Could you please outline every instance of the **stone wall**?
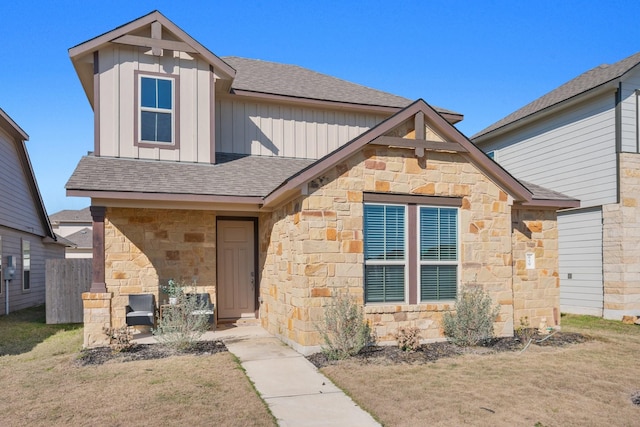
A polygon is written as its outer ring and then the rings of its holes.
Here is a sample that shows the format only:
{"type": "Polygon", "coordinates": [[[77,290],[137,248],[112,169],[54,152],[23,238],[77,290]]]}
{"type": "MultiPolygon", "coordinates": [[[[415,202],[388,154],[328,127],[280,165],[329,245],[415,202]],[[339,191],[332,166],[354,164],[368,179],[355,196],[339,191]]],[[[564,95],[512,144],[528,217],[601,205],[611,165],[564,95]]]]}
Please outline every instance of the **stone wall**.
{"type": "Polygon", "coordinates": [[[513,209],[513,270],[514,326],[518,327],[522,318],[524,324],[525,316],[531,327],[539,327],[542,323],[551,327],[558,326],[560,321],[559,305],[560,291],[558,256],[558,232],[555,210],[550,210],[513,209]],[[526,268],[526,254],[534,254],[535,268],[526,268]]]}
{"type": "Polygon", "coordinates": [[[620,193],[620,203],[603,205],[603,259],[604,281],[604,318],[620,320],[623,315],[640,315],[640,154],[622,153],[619,155],[620,193]]]}
{"type": "Polygon", "coordinates": [[[111,306],[112,326],[117,327],[124,325],[125,308],[129,294],[150,293],[155,295],[157,305],[167,296],[159,292],[159,284],[164,284],[171,278],[188,284],[197,283],[197,292],[209,292],[215,302],[216,270],[216,215],[213,211],[114,208],[110,206],[107,210],[105,221],[105,280],[108,292],[114,294],[111,306]]]}
{"type": "MultiPolygon", "coordinates": [[[[260,217],[261,243],[261,318],[263,326],[304,351],[320,344],[315,324],[322,319],[323,307],[335,292],[347,292],[363,303],[363,192],[370,192],[455,197],[462,197],[462,206],[459,211],[460,281],[462,288],[470,284],[481,284],[501,306],[501,314],[496,324],[497,335],[510,335],[513,331],[512,252],[511,209],[510,197],[460,154],[428,152],[425,159],[417,159],[413,150],[373,146],[355,154],[309,184],[309,194],[287,203],[271,213],[263,213],[260,217]]],[[[452,302],[421,304],[366,304],[366,314],[381,341],[392,340],[399,326],[419,326],[424,339],[442,338],[441,319],[443,311],[452,309],[452,302]]]]}

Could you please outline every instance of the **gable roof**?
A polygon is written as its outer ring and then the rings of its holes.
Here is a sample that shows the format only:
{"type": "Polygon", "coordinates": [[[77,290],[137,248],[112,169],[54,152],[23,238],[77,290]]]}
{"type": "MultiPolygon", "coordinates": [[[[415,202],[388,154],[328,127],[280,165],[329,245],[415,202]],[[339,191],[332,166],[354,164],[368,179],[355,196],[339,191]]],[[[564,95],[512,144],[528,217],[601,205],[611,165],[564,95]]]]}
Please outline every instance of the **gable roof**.
{"type": "Polygon", "coordinates": [[[5,111],[0,108],[0,129],[4,130],[14,138],[15,143],[18,155],[21,161],[21,167],[24,171],[27,182],[42,225],[47,237],[56,242],[56,237],[52,229],[41,194],[39,190],[31,162],[27,150],[25,143],[29,138],[25,131],[21,129],[5,111]]]}
{"type": "Polygon", "coordinates": [[[69,222],[92,222],[92,218],[90,210],[90,207],[88,207],[78,210],[63,210],[50,215],[50,220],[52,223],[69,222]]]}
{"type": "MultiPolygon", "coordinates": [[[[298,98],[348,103],[373,106],[393,107],[400,109],[410,105],[412,101],[406,98],[350,82],[295,65],[290,65],[260,60],[228,56],[221,58],[238,72],[232,84],[232,92],[239,93],[244,91],[259,93],[280,95],[298,98]]],[[[434,107],[439,113],[460,116],[457,122],[463,117],[458,113],[438,107],[434,107]]]]}
{"type": "Polygon", "coordinates": [[[513,125],[525,118],[529,117],[581,95],[615,81],[620,78],[640,64],[640,52],[639,52],[611,65],[603,64],[598,66],[582,74],[530,103],[512,113],[477,133],[471,137],[474,141],[483,139],[491,133],[508,126],[513,125]]]}
{"type": "MultiPolygon", "coordinates": [[[[94,62],[93,53],[111,43],[130,44],[149,48],[162,46],[168,49],[182,50],[188,53],[198,55],[213,67],[215,73],[220,77],[223,89],[227,89],[236,95],[253,96],[276,96],[285,97],[289,100],[313,100],[325,102],[340,103],[342,107],[349,108],[359,106],[393,113],[410,104],[411,100],[403,97],[353,83],[297,66],[231,56],[221,58],[217,56],[156,10],[69,49],[69,54],[87,96],[92,106],[94,102],[93,84],[94,62]],[[151,27],[154,22],[160,23],[163,29],[161,40],[139,35],[152,33],[151,27]]],[[[435,108],[453,124],[463,120],[463,114],[441,108],[435,108]]]]}
{"type": "Polygon", "coordinates": [[[134,44],[145,47],[162,46],[169,49],[183,50],[201,57],[212,66],[219,77],[226,80],[231,80],[235,75],[235,70],[221,59],[156,10],[148,14],[127,23],[73,47],[69,49],[69,55],[80,79],[89,101],[93,106],[93,72],[94,64],[93,53],[112,42],[118,42],[126,44],[134,44]],[[161,40],[156,40],[131,34],[150,26],[155,22],[159,22],[165,30],[169,31],[169,37],[165,37],[165,32],[161,40]]]}
{"type": "MultiPolygon", "coordinates": [[[[281,201],[290,197],[303,185],[321,175],[368,144],[383,136],[401,124],[419,114],[424,114],[424,121],[448,142],[441,143],[444,150],[457,145],[462,148],[461,155],[468,158],[471,162],[510,194],[516,202],[524,206],[557,207],[579,207],[579,201],[541,187],[529,184],[529,188],[519,181],[498,164],[490,158],[423,100],[419,99],[406,108],[310,165],[290,177],[265,198],[264,207],[275,206],[281,201]]],[[[418,148],[421,141],[409,139],[398,138],[408,144],[415,143],[418,148]]]]}

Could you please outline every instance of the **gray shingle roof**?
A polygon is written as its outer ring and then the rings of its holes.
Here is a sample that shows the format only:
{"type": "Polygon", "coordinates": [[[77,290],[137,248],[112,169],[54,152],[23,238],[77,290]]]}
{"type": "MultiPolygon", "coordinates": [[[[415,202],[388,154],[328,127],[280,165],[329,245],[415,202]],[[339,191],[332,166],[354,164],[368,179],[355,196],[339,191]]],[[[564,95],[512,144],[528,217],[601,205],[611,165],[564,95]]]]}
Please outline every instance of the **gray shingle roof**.
{"type": "Polygon", "coordinates": [[[523,180],[519,180],[533,195],[533,199],[540,200],[558,200],[562,201],[571,200],[578,200],[559,192],[552,190],[546,188],[523,180]]]}
{"type": "MultiPolygon", "coordinates": [[[[360,85],[294,65],[290,65],[259,60],[229,56],[221,58],[235,69],[237,73],[232,85],[232,89],[302,98],[366,105],[404,108],[413,102],[409,99],[360,85]]],[[[459,114],[452,111],[433,106],[440,113],[459,114]]]]}
{"type": "Polygon", "coordinates": [[[225,196],[255,196],[264,197],[290,176],[312,163],[313,160],[260,156],[247,156],[217,153],[216,165],[132,159],[86,156],[82,158],[66,185],[66,190],[133,192],[167,194],[225,196]]]}
{"type": "Polygon", "coordinates": [[[93,238],[92,229],[87,227],[80,230],[67,236],[66,235],[66,240],[72,242],[76,247],[81,248],[88,248],[93,246],[93,238]]]}
{"type": "Polygon", "coordinates": [[[616,79],[622,76],[640,63],[640,52],[611,65],[603,64],[592,69],[582,74],[523,107],[491,125],[472,136],[472,140],[505,126],[576,96],[616,79]]]}
{"type": "Polygon", "coordinates": [[[79,210],[63,210],[55,213],[49,216],[51,222],[92,222],[92,218],[89,207],[79,210]]]}

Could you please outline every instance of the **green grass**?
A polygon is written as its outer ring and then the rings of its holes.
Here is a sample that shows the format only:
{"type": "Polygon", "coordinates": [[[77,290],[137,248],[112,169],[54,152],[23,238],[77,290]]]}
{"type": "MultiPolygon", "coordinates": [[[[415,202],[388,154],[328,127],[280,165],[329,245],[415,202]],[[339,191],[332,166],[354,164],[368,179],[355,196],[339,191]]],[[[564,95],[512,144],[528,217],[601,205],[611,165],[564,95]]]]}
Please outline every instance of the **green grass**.
{"type": "Polygon", "coordinates": [[[608,333],[612,332],[627,335],[637,335],[640,331],[640,326],[625,324],[620,321],[609,320],[593,316],[583,315],[562,314],[561,321],[562,329],[568,331],[573,331],[587,334],[592,333],[608,333]]]}
{"type": "Polygon", "coordinates": [[[15,355],[28,352],[40,343],[59,332],[76,330],[82,328],[82,324],[64,324],[46,325],[45,305],[41,305],[11,313],[6,316],[0,316],[0,356],[7,355],[15,355]]]}

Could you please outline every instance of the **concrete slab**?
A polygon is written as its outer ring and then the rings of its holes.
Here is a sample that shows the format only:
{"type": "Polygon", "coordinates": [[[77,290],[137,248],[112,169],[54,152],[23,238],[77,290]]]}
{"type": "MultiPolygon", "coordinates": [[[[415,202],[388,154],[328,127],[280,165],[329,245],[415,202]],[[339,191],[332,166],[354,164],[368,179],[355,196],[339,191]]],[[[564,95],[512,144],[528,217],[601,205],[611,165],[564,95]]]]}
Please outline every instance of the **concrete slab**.
{"type": "Polygon", "coordinates": [[[224,341],[227,347],[240,361],[247,374],[281,426],[379,426],[372,416],[359,407],[345,394],[320,372],[303,356],[273,336],[266,337],[235,337],[224,341]]]}

